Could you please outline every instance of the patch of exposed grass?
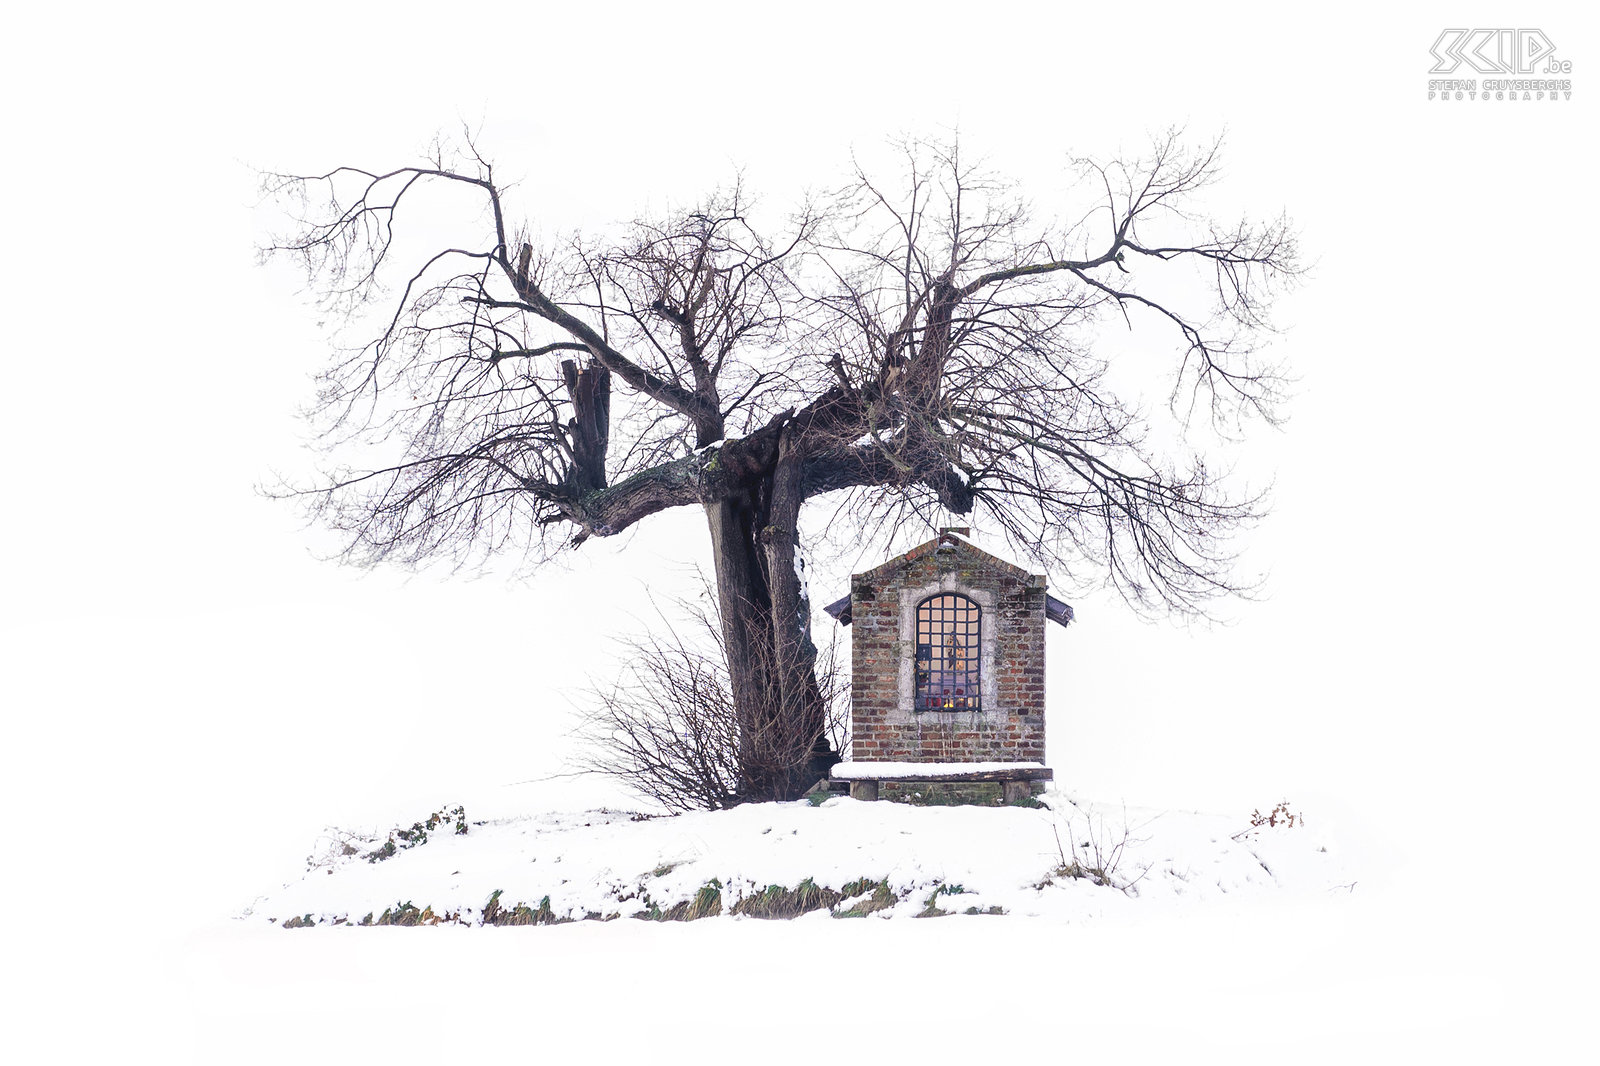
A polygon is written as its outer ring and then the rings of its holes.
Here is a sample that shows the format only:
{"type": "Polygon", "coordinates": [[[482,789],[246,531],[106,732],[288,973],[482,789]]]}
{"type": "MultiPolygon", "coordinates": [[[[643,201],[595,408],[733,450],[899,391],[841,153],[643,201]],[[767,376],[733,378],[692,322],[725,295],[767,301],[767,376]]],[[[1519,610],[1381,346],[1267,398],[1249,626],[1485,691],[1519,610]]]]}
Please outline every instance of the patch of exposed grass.
{"type": "Polygon", "coordinates": [[[713,879],[698,890],[693,898],[676,904],[664,911],[657,911],[658,917],[654,920],[669,921],[691,921],[706,917],[719,916],[723,911],[721,899],[722,887],[720,881],[713,879]]]}
{"type": "Polygon", "coordinates": [[[834,909],[832,913],[834,918],[851,918],[864,917],[893,906],[899,901],[897,896],[886,881],[876,881],[863,879],[848,883],[840,889],[846,900],[871,893],[870,897],[859,901],[844,909],[834,909]]]}
{"type": "Polygon", "coordinates": [[[419,909],[410,900],[403,903],[397,902],[394,907],[386,909],[374,924],[381,926],[415,926],[424,924],[427,919],[436,919],[430,907],[419,909]]]}
{"type": "Polygon", "coordinates": [[[875,890],[880,884],[878,880],[867,878],[861,878],[846,883],[840,887],[839,891],[847,898],[864,894],[875,890]]]}
{"type": "Polygon", "coordinates": [[[503,891],[497,888],[485,905],[481,924],[503,926],[544,925],[564,924],[572,919],[557,917],[552,910],[549,895],[544,896],[536,908],[531,908],[520,902],[508,909],[499,902],[503,891]]]}
{"type": "Polygon", "coordinates": [[[817,909],[831,908],[847,897],[837,891],[817,886],[812,878],[808,877],[792,889],[777,885],[768,885],[765,889],[739,900],[732,909],[733,914],[765,919],[790,919],[817,909]]]}
{"type": "MultiPolygon", "coordinates": [[[[663,907],[641,886],[620,899],[637,899],[643,907],[630,917],[651,921],[691,921],[728,914],[773,920],[792,919],[817,910],[830,910],[835,918],[861,918],[896,906],[901,898],[886,880],[861,878],[845,883],[839,890],[821,886],[808,877],[792,888],[771,884],[728,905],[724,902],[725,887],[715,877],[700,887],[692,897],[663,907]],[[837,909],[845,900],[854,901],[847,907],[837,909]]],[[[624,916],[621,912],[586,911],[581,917],[557,916],[547,894],[534,906],[521,902],[507,906],[503,901],[503,890],[496,889],[487,900],[477,924],[484,926],[529,926],[565,924],[576,921],[610,922],[624,916]]],[[[320,924],[416,927],[451,922],[467,924],[457,912],[438,913],[430,906],[419,907],[410,900],[394,904],[376,917],[371,911],[358,921],[343,916],[320,924]]],[[[964,894],[966,890],[958,883],[935,888],[919,918],[950,914],[935,904],[940,896],[964,894]]],[[[308,914],[283,921],[282,928],[304,928],[320,923],[308,914]]],[[[970,907],[966,913],[1005,913],[999,907],[981,911],[970,907]]]]}

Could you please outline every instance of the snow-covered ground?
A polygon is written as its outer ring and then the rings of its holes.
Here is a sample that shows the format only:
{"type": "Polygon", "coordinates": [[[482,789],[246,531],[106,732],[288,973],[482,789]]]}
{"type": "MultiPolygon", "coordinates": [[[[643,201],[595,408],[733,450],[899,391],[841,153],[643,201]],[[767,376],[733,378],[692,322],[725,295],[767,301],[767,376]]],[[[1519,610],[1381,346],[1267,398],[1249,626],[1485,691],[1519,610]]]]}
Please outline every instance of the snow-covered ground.
{"type": "Polygon", "coordinates": [[[526,812],[485,819],[446,817],[416,846],[386,833],[332,831],[321,841],[304,878],[253,903],[250,918],[320,924],[380,922],[413,909],[442,920],[481,925],[491,896],[501,914],[523,905],[542,922],[671,914],[674,907],[701,899],[696,918],[715,911],[723,922],[745,920],[736,910],[775,885],[791,892],[807,882],[818,890],[799,905],[839,915],[868,911],[880,918],[942,913],[1022,916],[1074,922],[1114,915],[1146,916],[1239,896],[1349,892],[1360,876],[1342,861],[1339,848],[1313,824],[1252,825],[1249,817],[1130,809],[1093,803],[1051,790],[1040,807],[917,806],[834,797],[822,802],[747,805],[733,810],[657,817],[614,811],[526,812]],[[388,838],[399,846],[387,857],[378,857],[388,838]]]}
{"type": "MultiPolygon", "coordinates": [[[[1583,991],[1533,970],[1556,952],[1537,909],[1516,906],[1524,892],[1479,866],[1466,867],[1460,900],[1438,883],[1397,891],[1394,863],[1312,808],[1309,824],[1249,829],[1249,813],[1207,814],[1096,804],[1052,790],[1049,809],[916,807],[842,799],[651,819],[516,801],[516,789],[466,803],[467,834],[446,823],[424,843],[374,863],[361,858],[384,834],[329,832],[303,872],[232,917],[197,925],[135,972],[84,976],[117,993],[100,1004],[119,1042],[155,1038],[180,1061],[241,1063],[574,1061],[814,1063],[838,1058],[939,1063],[972,1056],[1095,1057],[1117,1062],[1484,1062],[1560,1055],[1583,991]],[[869,892],[785,922],[724,914],[687,922],[633,920],[648,904],[664,911],[715,881],[727,910],[770,884],[793,888],[806,879],[837,890],[860,878],[887,882],[893,902],[860,921],[831,917],[873,898],[869,892]],[[520,903],[560,918],[595,912],[624,918],[518,928],[473,925],[496,889],[505,909],[520,903]],[[349,925],[403,902],[460,918],[417,929],[349,925]],[[1063,858],[1086,865],[1125,839],[1108,885],[1060,874],[1063,858]],[[317,927],[285,930],[282,921],[310,914],[317,927]],[[932,905],[947,916],[915,921],[932,905]]],[[[70,1043],[105,1031],[85,1028],[62,1034],[70,1043]]]]}

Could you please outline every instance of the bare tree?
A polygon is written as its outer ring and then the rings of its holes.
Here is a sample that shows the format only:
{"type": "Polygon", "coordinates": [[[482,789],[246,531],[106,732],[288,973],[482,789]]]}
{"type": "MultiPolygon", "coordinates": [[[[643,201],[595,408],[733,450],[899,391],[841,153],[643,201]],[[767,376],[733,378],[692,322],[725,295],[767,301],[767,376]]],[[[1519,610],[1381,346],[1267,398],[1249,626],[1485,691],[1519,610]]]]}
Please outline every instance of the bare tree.
{"type": "MultiPolygon", "coordinates": [[[[577,761],[581,769],[606,775],[671,810],[727,809],[743,801],[745,782],[788,772],[809,758],[817,741],[802,722],[773,713],[741,717],[732,692],[725,638],[715,601],[708,596],[700,600],[677,600],[672,611],[657,611],[662,625],[619,641],[621,673],[609,683],[595,685],[587,696],[588,714],[581,730],[585,746],[577,761]],[[751,735],[740,725],[755,716],[763,730],[751,735]]],[[[815,670],[825,714],[825,735],[831,748],[842,750],[847,741],[849,679],[836,634],[820,650],[815,670]]]]}
{"type": "Polygon", "coordinates": [[[1055,572],[1098,574],[1141,608],[1198,612],[1215,596],[1241,591],[1226,536],[1260,512],[1259,498],[1233,498],[1188,445],[1147,445],[1148,415],[1110,387],[1091,343],[1105,321],[1162,332],[1175,343],[1169,408],[1184,427],[1198,411],[1227,431],[1276,414],[1278,377],[1254,357],[1273,295],[1298,272],[1293,236],[1283,220],[1220,226],[1195,213],[1194,197],[1216,174],[1216,148],[1189,150],[1172,134],[1135,162],[1074,164],[1093,197],[1074,222],[1036,221],[1013,185],[963,160],[956,145],[906,144],[892,185],[858,165],[845,188],[806,203],[780,226],[759,226],[740,185],[606,239],[579,235],[541,248],[508,218],[507,191],[475,148],[383,172],[344,166],[316,176],[269,175],[266,188],[298,205],[296,227],[266,250],[299,258],[326,306],[369,328],[367,342],[338,356],[323,377],[316,412],[333,443],[367,453],[305,493],[347,540],[350,561],[449,559],[470,566],[508,548],[540,560],[594,536],[614,536],[667,507],[702,507],[711,535],[724,648],[740,737],[791,729],[813,738],[807,758],[740,779],[740,798],[794,797],[830,763],[798,530],[804,503],[834,493],[843,513],[874,528],[936,522],[940,513],[987,515],[1019,551],[1055,572]],[[443,241],[420,223],[425,206],[455,218],[454,237],[443,241]]]}

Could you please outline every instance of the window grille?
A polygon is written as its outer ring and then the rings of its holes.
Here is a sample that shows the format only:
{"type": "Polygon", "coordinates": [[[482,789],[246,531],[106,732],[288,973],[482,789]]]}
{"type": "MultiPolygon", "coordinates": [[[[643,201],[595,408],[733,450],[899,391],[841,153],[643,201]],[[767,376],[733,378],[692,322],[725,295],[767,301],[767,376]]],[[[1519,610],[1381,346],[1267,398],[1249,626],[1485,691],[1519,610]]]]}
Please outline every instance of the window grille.
{"type": "Polygon", "coordinates": [[[915,689],[915,709],[919,711],[938,710],[980,710],[980,658],[981,610],[977,604],[962,595],[944,594],[929,598],[918,605],[916,612],[915,689]]]}

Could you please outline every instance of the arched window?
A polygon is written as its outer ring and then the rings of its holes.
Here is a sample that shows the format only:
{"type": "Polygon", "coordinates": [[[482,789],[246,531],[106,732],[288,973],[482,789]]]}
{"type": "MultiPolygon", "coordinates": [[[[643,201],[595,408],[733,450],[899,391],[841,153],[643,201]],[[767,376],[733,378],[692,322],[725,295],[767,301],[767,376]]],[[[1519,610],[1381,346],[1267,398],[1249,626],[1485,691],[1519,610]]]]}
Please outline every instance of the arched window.
{"type": "Polygon", "coordinates": [[[977,603],[961,595],[947,593],[931,597],[921,602],[916,609],[915,686],[915,709],[919,711],[938,710],[980,710],[980,658],[981,610],[977,603]]]}

